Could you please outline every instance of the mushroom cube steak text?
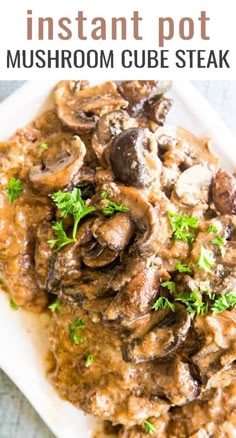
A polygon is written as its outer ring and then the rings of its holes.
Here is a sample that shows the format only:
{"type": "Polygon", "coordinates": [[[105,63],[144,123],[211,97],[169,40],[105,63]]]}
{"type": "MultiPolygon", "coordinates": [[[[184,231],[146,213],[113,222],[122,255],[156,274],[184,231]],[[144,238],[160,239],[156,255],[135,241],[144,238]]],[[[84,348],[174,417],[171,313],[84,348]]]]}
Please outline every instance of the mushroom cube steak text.
{"type": "Polygon", "coordinates": [[[91,87],[87,81],[61,81],[54,90],[54,109],[47,112],[0,144],[1,162],[0,258],[3,284],[10,296],[12,307],[39,312],[50,309],[49,343],[53,361],[48,377],[61,396],[85,412],[103,419],[105,430],[121,438],[143,438],[148,435],[158,438],[211,437],[235,437],[236,430],[236,181],[234,176],[223,170],[208,141],[199,139],[183,128],[164,125],[173,101],[164,95],[171,84],[165,81],[141,81],[107,82],[91,87]]]}

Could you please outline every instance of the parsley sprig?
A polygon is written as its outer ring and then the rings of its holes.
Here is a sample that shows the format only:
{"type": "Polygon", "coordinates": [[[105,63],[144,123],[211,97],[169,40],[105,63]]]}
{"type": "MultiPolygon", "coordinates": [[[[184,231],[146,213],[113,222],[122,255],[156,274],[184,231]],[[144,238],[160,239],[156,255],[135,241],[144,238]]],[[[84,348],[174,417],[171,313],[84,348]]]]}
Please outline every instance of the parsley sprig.
{"type": "Polygon", "coordinates": [[[203,302],[200,298],[197,292],[182,292],[176,297],[175,301],[178,301],[182,303],[186,306],[186,309],[192,318],[196,315],[205,315],[208,311],[208,304],[203,302]]]}
{"type": "Polygon", "coordinates": [[[73,239],[75,239],[79,222],[82,218],[95,210],[95,207],[87,206],[81,196],[81,192],[79,188],[75,188],[70,192],[65,192],[59,191],[51,195],[51,197],[60,211],[62,217],[67,217],[70,213],[74,219],[74,223],[72,235],[73,239]]]}
{"type": "Polygon", "coordinates": [[[61,301],[59,301],[58,299],[56,300],[51,304],[47,307],[51,310],[52,313],[56,312],[61,313],[62,309],[62,305],[61,301]]]}
{"type": "Polygon", "coordinates": [[[56,237],[55,239],[48,240],[48,243],[51,248],[54,248],[54,251],[57,252],[61,250],[65,245],[75,242],[75,239],[71,238],[68,237],[63,227],[63,224],[61,220],[58,220],[52,227],[53,230],[55,231],[56,237]]]}
{"type": "Polygon", "coordinates": [[[172,227],[173,235],[174,240],[181,240],[190,244],[192,243],[195,237],[195,234],[193,230],[197,229],[198,223],[198,219],[194,217],[189,217],[189,216],[185,214],[182,217],[180,214],[172,212],[168,212],[168,215],[171,227],[172,227]]]}
{"type": "Polygon", "coordinates": [[[181,262],[177,262],[175,268],[177,271],[181,273],[186,272],[191,273],[192,271],[192,270],[187,263],[183,264],[181,262]]]}
{"type": "Polygon", "coordinates": [[[206,272],[210,272],[211,270],[211,268],[215,262],[215,258],[212,251],[205,248],[206,247],[201,246],[200,253],[200,254],[196,263],[196,266],[200,268],[201,270],[205,270],[206,272]]]}
{"type": "Polygon", "coordinates": [[[214,315],[220,313],[229,308],[233,308],[236,307],[236,292],[228,292],[230,293],[223,294],[219,296],[218,297],[214,302],[214,303],[211,307],[211,309],[214,315]]]}
{"type": "Polygon", "coordinates": [[[120,205],[108,199],[108,195],[109,191],[107,190],[101,193],[101,198],[105,201],[106,205],[105,204],[103,208],[102,206],[102,212],[105,216],[109,216],[113,214],[113,213],[117,211],[120,212],[125,212],[129,211],[129,208],[126,207],[121,204],[120,205]]]}
{"type": "Polygon", "coordinates": [[[71,243],[76,242],[76,235],[79,223],[81,219],[95,210],[94,207],[87,206],[81,196],[81,192],[79,188],[75,188],[70,192],[65,192],[59,191],[51,195],[51,197],[60,211],[62,217],[65,218],[69,215],[72,215],[74,219],[74,222],[72,234],[72,238],[68,237],[63,227],[63,224],[61,220],[58,220],[52,227],[55,232],[56,230],[56,238],[48,241],[51,248],[54,248],[55,252],[59,251],[62,248],[66,245],[71,243]]]}
{"type": "Polygon", "coordinates": [[[166,288],[168,289],[170,293],[175,293],[176,291],[176,283],[173,281],[168,281],[161,283],[161,286],[166,288]]]}
{"type": "Polygon", "coordinates": [[[157,299],[152,308],[153,309],[156,311],[161,308],[164,309],[168,309],[168,308],[173,311],[175,311],[175,307],[174,304],[169,301],[167,297],[162,296],[157,299]]]}
{"type": "Polygon", "coordinates": [[[210,233],[217,233],[218,232],[218,228],[214,225],[212,224],[208,227],[207,232],[210,233]]]}
{"type": "Polygon", "coordinates": [[[156,428],[150,421],[146,420],[144,422],[145,432],[148,434],[153,434],[156,430],[156,428]]]}
{"type": "Polygon", "coordinates": [[[85,366],[87,368],[88,368],[92,365],[94,360],[94,356],[91,354],[89,354],[86,359],[85,366]]]}
{"type": "Polygon", "coordinates": [[[74,324],[69,325],[69,334],[71,339],[73,343],[77,345],[83,343],[84,339],[84,338],[78,330],[85,328],[86,325],[84,321],[80,318],[78,318],[74,324]]]}
{"type": "Polygon", "coordinates": [[[22,184],[21,180],[13,177],[12,176],[9,182],[9,183],[4,189],[7,194],[8,200],[12,203],[18,198],[23,191],[24,190],[22,184]]]}

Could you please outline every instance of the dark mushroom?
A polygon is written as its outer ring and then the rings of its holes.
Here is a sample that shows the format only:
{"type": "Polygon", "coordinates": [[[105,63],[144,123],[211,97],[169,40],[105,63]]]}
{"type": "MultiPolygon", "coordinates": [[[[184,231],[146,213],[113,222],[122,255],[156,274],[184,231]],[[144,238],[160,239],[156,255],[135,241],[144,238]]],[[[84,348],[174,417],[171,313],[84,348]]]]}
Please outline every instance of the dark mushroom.
{"type": "Polygon", "coordinates": [[[196,164],[201,164],[210,169],[214,175],[219,166],[219,159],[212,153],[211,146],[210,140],[200,139],[188,131],[180,127],[172,126],[167,126],[156,129],[155,136],[161,150],[166,151],[163,156],[163,164],[167,167],[180,166],[182,171],[196,164]]]}
{"type": "Polygon", "coordinates": [[[200,165],[195,165],[184,171],[179,177],[176,183],[175,188],[175,193],[177,194],[179,201],[185,205],[192,206],[202,203],[204,204],[208,202],[210,188],[213,176],[211,171],[207,167],[200,165]]]}
{"type": "Polygon", "coordinates": [[[124,131],[114,139],[110,147],[110,161],[112,169],[116,178],[120,181],[127,185],[130,185],[139,188],[146,188],[156,181],[159,176],[161,168],[161,163],[157,155],[157,145],[154,136],[147,130],[139,128],[131,128],[124,131]]]}
{"type": "Polygon", "coordinates": [[[127,214],[129,215],[135,224],[139,232],[140,236],[138,234],[135,244],[135,248],[140,255],[156,254],[166,239],[166,233],[160,234],[159,218],[157,212],[141,193],[132,187],[128,187],[112,183],[108,184],[104,187],[108,190],[108,198],[113,201],[128,208],[127,214]]]}
{"type": "Polygon", "coordinates": [[[94,236],[98,242],[102,246],[107,246],[115,251],[122,251],[128,244],[133,234],[134,230],[134,225],[131,220],[130,216],[126,213],[118,212],[111,217],[107,219],[101,218],[96,219],[93,225],[92,230],[94,236]]]}
{"type": "Polygon", "coordinates": [[[213,193],[213,201],[215,205],[217,210],[222,214],[236,214],[236,181],[235,177],[224,170],[220,169],[217,173],[213,182],[212,195],[213,193]]]}
{"type": "Polygon", "coordinates": [[[172,359],[155,365],[153,376],[154,384],[158,385],[159,389],[162,393],[172,404],[180,406],[190,402],[196,398],[199,394],[199,387],[198,383],[196,379],[192,374],[191,364],[182,361],[178,355],[172,359]]]}
{"type": "Polygon", "coordinates": [[[236,325],[236,311],[234,310],[226,311],[217,315],[209,315],[204,320],[198,316],[194,321],[194,326],[197,332],[203,339],[201,347],[191,358],[191,360],[198,369],[203,383],[206,384],[209,379],[214,379],[219,372],[222,372],[230,368],[235,360],[235,347],[236,325]]]}
{"type": "Polygon", "coordinates": [[[61,81],[57,86],[54,93],[54,98],[58,116],[62,123],[77,133],[88,133],[94,130],[97,120],[97,116],[100,116],[108,112],[116,110],[121,108],[125,108],[128,104],[117,91],[116,86],[114,82],[108,82],[95,86],[82,89],[74,88],[74,81],[61,81]]]}
{"type": "Polygon", "coordinates": [[[128,320],[132,320],[143,315],[149,311],[153,304],[159,288],[160,280],[157,269],[154,267],[149,267],[140,272],[127,283],[118,293],[108,308],[105,314],[105,318],[109,320],[123,319],[128,320]]]}
{"type": "Polygon", "coordinates": [[[162,95],[157,95],[147,100],[144,105],[145,114],[155,123],[159,126],[163,126],[165,122],[166,118],[167,115],[173,104],[172,100],[167,98],[162,95]]]}
{"type": "Polygon", "coordinates": [[[142,80],[140,81],[136,80],[134,81],[123,81],[119,86],[119,91],[125,99],[129,100],[129,105],[128,109],[131,114],[135,115],[143,109],[143,105],[146,100],[151,97],[157,94],[160,95],[168,91],[171,86],[171,81],[142,80]]]}
{"type": "Polygon", "coordinates": [[[103,167],[108,167],[108,155],[107,151],[109,148],[110,143],[114,137],[118,136],[121,132],[130,127],[134,124],[133,118],[131,119],[126,111],[118,110],[103,115],[99,120],[96,126],[96,131],[92,138],[92,145],[97,158],[100,163],[103,167]]]}
{"type": "Polygon", "coordinates": [[[79,228],[76,235],[77,242],[67,245],[63,248],[59,252],[55,254],[51,261],[50,268],[48,272],[47,284],[47,288],[49,292],[54,293],[58,293],[58,289],[61,287],[68,286],[72,285],[79,280],[82,274],[81,265],[81,249],[82,245],[86,245],[91,241],[93,237],[91,229],[93,222],[92,218],[84,222],[79,228]]]}
{"type": "Polygon", "coordinates": [[[89,267],[94,268],[101,268],[106,266],[113,262],[118,256],[119,254],[118,252],[111,249],[107,247],[104,247],[100,245],[95,241],[85,246],[81,249],[81,256],[84,264],[89,267]]]}
{"type": "Polygon", "coordinates": [[[36,189],[41,191],[41,193],[46,194],[52,193],[67,186],[75,175],[76,175],[83,164],[84,157],[86,153],[86,149],[84,144],[78,136],[74,136],[70,149],[67,154],[58,161],[48,164],[45,169],[42,165],[40,166],[34,166],[30,171],[30,179],[33,185],[36,189]]]}
{"type": "Polygon", "coordinates": [[[162,360],[167,358],[175,353],[183,343],[187,335],[191,323],[191,319],[189,314],[183,306],[175,303],[175,311],[167,310],[165,316],[162,321],[158,323],[158,325],[154,327],[141,338],[134,339],[129,343],[123,344],[122,351],[123,359],[127,362],[138,363],[150,361],[158,359],[162,360]]]}

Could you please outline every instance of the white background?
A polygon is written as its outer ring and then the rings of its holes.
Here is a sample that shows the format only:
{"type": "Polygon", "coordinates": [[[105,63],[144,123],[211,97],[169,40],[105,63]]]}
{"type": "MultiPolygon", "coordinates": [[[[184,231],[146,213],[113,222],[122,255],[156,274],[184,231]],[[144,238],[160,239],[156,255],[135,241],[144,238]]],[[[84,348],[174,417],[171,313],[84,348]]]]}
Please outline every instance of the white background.
{"type": "MultiPolygon", "coordinates": [[[[213,0],[167,0],[163,1],[143,0],[121,0],[115,1],[101,0],[97,1],[91,0],[82,1],[68,0],[43,0],[39,1],[21,0],[7,0],[0,8],[0,79],[46,79],[52,75],[57,79],[61,78],[72,79],[75,75],[90,79],[98,78],[129,79],[133,78],[140,79],[154,78],[197,79],[235,79],[236,75],[235,23],[234,2],[230,0],[219,1],[213,0]],[[167,41],[165,48],[172,53],[179,49],[199,49],[230,50],[230,69],[179,69],[174,66],[174,56],[169,56],[172,61],[172,68],[168,69],[125,69],[120,66],[120,62],[116,63],[116,69],[71,69],[66,70],[54,69],[6,69],[5,60],[6,49],[16,50],[28,49],[59,49],[72,50],[81,49],[86,51],[90,49],[107,50],[114,49],[117,61],[121,51],[125,49],[158,49],[158,17],[165,17],[170,16],[175,19],[175,38],[171,41],[167,41]],[[33,14],[35,18],[39,16],[45,17],[50,16],[54,17],[55,23],[61,16],[66,16],[72,19],[77,16],[77,10],[83,10],[88,19],[87,30],[91,29],[89,23],[95,16],[107,18],[108,40],[104,41],[80,41],[77,37],[75,19],[73,28],[74,36],[72,40],[63,41],[56,38],[52,41],[26,41],[26,9],[33,9],[33,14]],[[110,18],[124,16],[129,18],[134,10],[138,10],[143,18],[140,28],[144,41],[134,41],[131,34],[131,26],[128,26],[128,41],[110,41],[110,18]],[[189,16],[195,19],[195,35],[192,41],[181,41],[178,35],[178,19],[189,16]],[[203,41],[200,37],[198,17],[201,10],[206,10],[210,20],[206,28],[211,37],[209,41],[203,41]]],[[[55,27],[55,34],[59,31],[55,27]]]]}

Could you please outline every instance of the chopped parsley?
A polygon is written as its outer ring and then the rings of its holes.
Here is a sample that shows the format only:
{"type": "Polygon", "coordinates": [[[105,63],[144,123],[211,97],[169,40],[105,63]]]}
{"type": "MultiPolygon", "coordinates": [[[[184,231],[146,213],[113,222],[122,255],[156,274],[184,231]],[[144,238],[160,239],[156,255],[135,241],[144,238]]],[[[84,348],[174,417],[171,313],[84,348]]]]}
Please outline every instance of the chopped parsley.
{"type": "Polygon", "coordinates": [[[83,343],[84,339],[84,337],[77,331],[80,329],[81,329],[85,328],[86,324],[84,322],[81,318],[78,318],[75,323],[70,325],[69,327],[69,331],[70,337],[73,343],[75,344],[79,344],[83,343]]]}
{"type": "Polygon", "coordinates": [[[223,294],[219,296],[211,307],[211,309],[214,315],[215,315],[222,312],[227,309],[230,308],[236,307],[236,292],[233,292],[229,293],[223,294]]]}
{"type": "Polygon", "coordinates": [[[17,179],[13,177],[12,176],[9,182],[9,183],[4,189],[7,194],[8,200],[12,203],[18,198],[23,191],[22,183],[20,179],[17,179]]]}
{"type": "Polygon", "coordinates": [[[182,292],[176,297],[175,301],[178,301],[182,303],[186,306],[186,309],[192,318],[196,315],[205,315],[208,311],[208,304],[204,303],[199,297],[198,293],[196,292],[192,292],[190,293],[186,292],[182,292]]]}
{"type": "Polygon", "coordinates": [[[212,224],[208,227],[207,232],[210,233],[217,233],[218,232],[218,228],[214,225],[212,224]]]}
{"type": "Polygon", "coordinates": [[[41,149],[46,150],[48,150],[48,144],[46,143],[40,143],[40,145],[39,145],[41,149]]]}
{"type": "Polygon", "coordinates": [[[91,354],[89,354],[86,359],[85,366],[87,368],[89,368],[92,364],[94,360],[94,356],[91,354]]]}
{"type": "Polygon", "coordinates": [[[189,216],[185,214],[182,217],[180,214],[172,212],[168,212],[169,221],[172,228],[173,236],[174,240],[181,240],[190,244],[192,243],[195,237],[195,234],[193,230],[197,229],[198,223],[198,219],[194,217],[189,217],[189,216]]]}
{"type": "Polygon", "coordinates": [[[65,245],[75,242],[75,239],[71,238],[69,238],[66,234],[65,229],[64,231],[63,225],[61,220],[60,220],[56,222],[55,223],[52,227],[52,228],[56,233],[56,238],[51,240],[48,240],[48,243],[51,248],[54,248],[54,251],[57,252],[61,250],[65,245]]]}
{"type": "Polygon", "coordinates": [[[70,192],[65,192],[59,191],[51,195],[51,197],[60,211],[62,217],[67,217],[70,213],[74,219],[74,224],[72,234],[74,241],[76,241],[76,236],[78,225],[81,219],[87,215],[95,210],[95,208],[87,206],[81,196],[81,192],[79,188],[75,188],[70,192]]]}
{"type": "Polygon", "coordinates": [[[61,313],[62,309],[62,305],[61,301],[57,300],[55,301],[47,307],[52,311],[50,312],[54,312],[52,313],[56,312],[61,313]]]}
{"type": "Polygon", "coordinates": [[[192,270],[187,263],[183,264],[179,262],[178,262],[175,267],[175,269],[179,272],[187,272],[191,273],[192,271],[192,270]]]}
{"type": "Polygon", "coordinates": [[[211,268],[215,262],[215,259],[212,251],[207,249],[202,246],[201,245],[200,255],[196,263],[196,266],[203,270],[207,272],[210,272],[211,268]]]}
{"type": "Polygon", "coordinates": [[[224,245],[226,244],[224,243],[226,243],[224,238],[220,236],[216,236],[212,241],[212,243],[219,246],[224,245]]]}
{"type": "Polygon", "coordinates": [[[226,242],[225,238],[221,237],[222,236],[217,235],[212,241],[213,244],[217,245],[222,256],[226,255],[225,254],[225,250],[224,246],[226,243],[226,242]]]}
{"type": "Polygon", "coordinates": [[[146,420],[144,422],[145,432],[148,434],[153,434],[156,430],[156,428],[150,421],[146,420]]]}
{"type": "Polygon", "coordinates": [[[172,303],[165,297],[159,297],[154,304],[152,308],[153,309],[156,311],[161,308],[163,309],[167,309],[169,308],[170,310],[175,311],[175,307],[173,303],[172,303]]]}
{"type": "Polygon", "coordinates": [[[102,206],[102,212],[105,216],[109,216],[113,214],[113,213],[117,211],[120,212],[125,212],[129,211],[129,208],[126,207],[121,204],[120,205],[108,199],[108,190],[107,190],[101,193],[101,197],[106,203],[103,208],[102,206]]]}
{"type": "Polygon", "coordinates": [[[15,303],[13,299],[11,297],[10,301],[10,305],[12,309],[17,310],[19,309],[19,306],[15,303]]]}
{"type": "Polygon", "coordinates": [[[161,283],[162,288],[163,287],[165,287],[170,291],[168,292],[172,293],[176,292],[176,283],[173,281],[168,281],[161,283]]]}

